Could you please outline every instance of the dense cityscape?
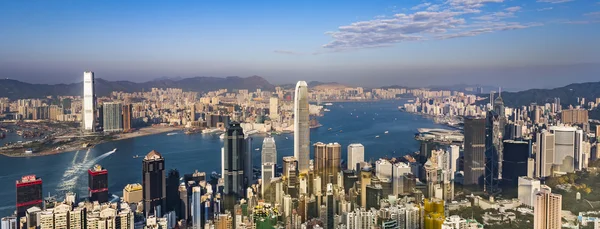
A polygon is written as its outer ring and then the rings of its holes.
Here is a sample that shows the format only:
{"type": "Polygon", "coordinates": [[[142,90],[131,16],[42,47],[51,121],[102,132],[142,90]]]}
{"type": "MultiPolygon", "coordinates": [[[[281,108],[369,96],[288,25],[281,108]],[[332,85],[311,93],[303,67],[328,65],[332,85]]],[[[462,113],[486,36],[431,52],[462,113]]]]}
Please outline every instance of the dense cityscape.
{"type": "MultiPolygon", "coordinates": [[[[302,80],[292,88],[277,87],[275,91],[221,90],[199,94],[171,88],[135,93],[112,92],[108,97],[96,97],[94,72],[84,72],[83,95],[41,99],[2,100],[6,130],[32,135],[30,141],[13,143],[4,146],[12,157],[41,156],[66,152],[75,144],[83,149],[128,135],[138,136],[161,133],[174,134],[184,129],[185,134],[222,135],[221,170],[210,174],[203,170],[181,175],[176,168],[166,168],[165,163],[169,158],[154,150],[142,156],[142,182],[125,185],[120,196],[108,189],[110,177],[119,175],[118,171],[109,171],[100,164],[89,165],[87,196],[79,196],[74,192],[66,192],[63,197],[43,197],[43,174],[26,175],[16,182],[16,203],[14,215],[2,218],[2,229],[99,228],[340,228],[442,228],[446,229],[497,228],[600,228],[597,206],[598,139],[599,124],[591,128],[587,109],[595,109],[599,100],[564,106],[558,98],[551,103],[511,108],[504,106],[501,92],[491,92],[488,98],[480,97],[482,88],[470,88],[475,93],[399,88],[365,90],[358,88],[322,85],[311,88],[302,80]],[[400,156],[366,160],[369,149],[357,142],[344,146],[336,142],[321,142],[310,137],[310,129],[322,126],[315,117],[326,115],[333,102],[401,99],[408,102],[397,111],[425,116],[449,127],[445,129],[420,128],[413,141],[420,141],[420,150],[400,156]],[[293,132],[293,156],[285,156],[279,162],[277,143],[272,135],[293,132]],[[261,147],[254,149],[251,135],[266,135],[261,147]],[[260,149],[260,162],[253,162],[252,151],[260,149]]],[[[120,152],[116,148],[104,156],[120,152]]]]}

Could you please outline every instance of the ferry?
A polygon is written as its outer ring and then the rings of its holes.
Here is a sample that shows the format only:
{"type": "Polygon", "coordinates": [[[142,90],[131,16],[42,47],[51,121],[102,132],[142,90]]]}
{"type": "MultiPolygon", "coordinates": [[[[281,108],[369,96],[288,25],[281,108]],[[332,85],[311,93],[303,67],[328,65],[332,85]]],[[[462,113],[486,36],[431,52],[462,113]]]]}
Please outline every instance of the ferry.
{"type": "Polygon", "coordinates": [[[288,140],[290,138],[287,137],[284,139],[288,140]]]}
{"type": "Polygon", "coordinates": [[[167,133],[167,136],[170,136],[178,134],[179,133],[173,132],[169,133],[167,133]]]}
{"type": "Polygon", "coordinates": [[[386,130],[384,133],[384,134],[388,134],[390,132],[386,130]]]}
{"type": "Polygon", "coordinates": [[[113,153],[117,151],[117,148],[115,148],[111,151],[109,151],[113,153]]]}
{"type": "Polygon", "coordinates": [[[330,103],[325,103],[324,105],[328,106],[332,106],[334,104],[330,103]]]}
{"type": "Polygon", "coordinates": [[[261,149],[259,148],[255,148],[255,151],[259,151],[261,149]]]}
{"type": "Polygon", "coordinates": [[[375,138],[379,138],[381,136],[377,135],[376,134],[375,138]]]}
{"type": "Polygon", "coordinates": [[[25,154],[32,154],[33,152],[34,151],[30,148],[29,148],[25,150],[25,154]]]}
{"type": "Polygon", "coordinates": [[[139,155],[136,155],[132,157],[135,159],[139,158],[139,155]]]}
{"type": "Polygon", "coordinates": [[[333,128],[328,128],[329,131],[333,130],[331,129],[333,128]]]}
{"type": "Polygon", "coordinates": [[[342,130],[339,131],[340,133],[344,131],[342,130]]]}

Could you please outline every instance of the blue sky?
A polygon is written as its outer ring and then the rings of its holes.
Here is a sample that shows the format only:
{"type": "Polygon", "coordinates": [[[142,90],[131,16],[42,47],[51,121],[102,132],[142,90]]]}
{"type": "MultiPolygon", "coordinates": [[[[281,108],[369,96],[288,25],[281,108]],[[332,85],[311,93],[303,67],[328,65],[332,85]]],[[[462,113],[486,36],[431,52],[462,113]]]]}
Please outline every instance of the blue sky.
{"type": "Polygon", "coordinates": [[[94,70],[97,77],[113,80],[145,81],[160,77],[227,76],[261,75],[273,83],[285,83],[301,80],[335,81],[355,85],[376,86],[394,84],[413,86],[441,85],[464,83],[523,88],[559,86],[573,82],[600,81],[600,0],[437,0],[427,1],[397,0],[379,0],[359,1],[338,1],[0,1],[0,77],[40,83],[80,82],[84,70],[94,70]]]}

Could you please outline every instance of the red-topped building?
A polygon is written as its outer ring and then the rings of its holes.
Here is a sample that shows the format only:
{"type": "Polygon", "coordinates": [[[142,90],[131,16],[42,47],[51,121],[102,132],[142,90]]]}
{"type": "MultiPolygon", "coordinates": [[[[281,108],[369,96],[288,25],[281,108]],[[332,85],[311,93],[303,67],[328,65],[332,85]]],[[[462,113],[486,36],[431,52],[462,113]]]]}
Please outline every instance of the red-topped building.
{"type": "Polygon", "coordinates": [[[42,179],[32,175],[27,175],[16,181],[16,200],[17,216],[21,217],[25,216],[26,210],[34,206],[43,209],[43,202],[42,179]]]}
{"type": "Polygon", "coordinates": [[[93,168],[88,170],[89,179],[89,183],[88,188],[90,201],[98,201],[99,203],[103,203],[108,202],[109,197],[108,190],[108,171],[99,165],[95,165],[93,168]]]}

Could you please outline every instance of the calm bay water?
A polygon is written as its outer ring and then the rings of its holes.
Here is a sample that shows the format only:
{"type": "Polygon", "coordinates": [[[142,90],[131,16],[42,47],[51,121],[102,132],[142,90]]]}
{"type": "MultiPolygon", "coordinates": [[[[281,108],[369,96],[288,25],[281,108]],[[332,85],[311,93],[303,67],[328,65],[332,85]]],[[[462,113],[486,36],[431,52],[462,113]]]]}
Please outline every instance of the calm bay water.
{"type": "MultiPolygon", "coordinates": [[[[71,191],[77,192],[79,196],[87,196],[87,170],[97,163],[109,170],[109,192],[120,195],[124,186],[129,183],[141,183],[141,159],[152,150],[156,150],[162,154],[165,159],[167,169],[176,168],[182,175],[197,170],[207,172],[220,171],[221,159],[220,150],[222,142],[217,135],[187,135],[181,133],[169,136],[165,134],[153,135],[101,144],[88,151],[79,151],[39,157],[21,158],[11,158],[0,155],[0,216],[10,215],[15,209],[15,181],[24,175],[35,174],[43,179],[43,189],[47,196],[49,192],[62,200],[64,192],[71,191]],[[109,152],[115,148],[119,149],[114,153],[109,152]],[[132,157],[139,154],[137,160],[132,157]]],[[[323,117],[318,117],[322,127],[311,130],[311,142],[337,142],[342,144],[342,158],[346,159],[346,148],[348,144],[357,142],[365,145],[365,160],[376,159],[385,156],[401,156],[418,150],[420,144],[413,138],[418,128],[446,128],[423,117],[398,111],[397,107],[406,101],[381,101],[383,102],[335,103],[323,117]],[[387,129],[390,134],[383,134],[387,129]]],[[[293,155],[293,134],[283,134],[275,137],[280,163],[282,157],[293,155]]],[[[253,148],[261,148],[263,136],[253,136],[253,148]]],[[[260,163],[260,151],[253,151],[253,161],[257,167],[260,163]]]]}

